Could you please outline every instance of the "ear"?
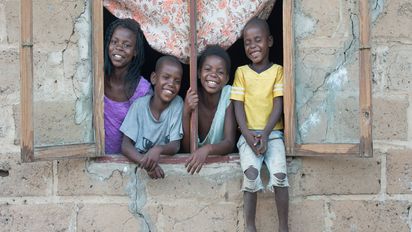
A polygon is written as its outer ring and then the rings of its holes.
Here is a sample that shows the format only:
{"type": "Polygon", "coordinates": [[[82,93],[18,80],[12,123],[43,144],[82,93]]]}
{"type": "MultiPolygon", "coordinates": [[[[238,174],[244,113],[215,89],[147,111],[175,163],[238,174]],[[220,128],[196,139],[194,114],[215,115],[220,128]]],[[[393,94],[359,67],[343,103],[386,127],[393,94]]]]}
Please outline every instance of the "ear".
{"type": "Polygon", "coordinates": [[[152,86],[153,85],[155,85],[157,77],[155,72],[152,72],[150,78],[152,86]]]}
{"type": "Polygon", "coordinates": [[[268,43],[269,47],[272,47],[273,45],[273,39],[272,35],[269,35],[268,38],[268,43]]]}

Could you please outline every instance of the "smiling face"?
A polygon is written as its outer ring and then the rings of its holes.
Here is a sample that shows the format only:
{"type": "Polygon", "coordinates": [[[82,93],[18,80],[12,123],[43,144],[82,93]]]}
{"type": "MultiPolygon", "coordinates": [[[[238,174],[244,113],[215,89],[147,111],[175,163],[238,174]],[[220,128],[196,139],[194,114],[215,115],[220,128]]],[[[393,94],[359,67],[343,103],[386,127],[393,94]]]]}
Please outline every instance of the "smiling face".
{"type": "Polygon", "coordinates": [[[228,72],[226,64],[224,59],[218,56],[214,55],[209,55],[211,56],[206,57],[199,72],[199,77],[202,85],[205,91],[212,94],[215,93],[220,92],[223,87],[227,84],[228,80],[228,72]]]}
{"type": "Polygon", "coordinates": [[[156,98],[160,99],[163,103],[167,103],[171,102],[178,93],[180,89],[183,71],[182,72],[182,67],[173,62],[165,60],[156,70],[156,71],[151,74],[151,82],[154,86],[154,94],[156,98]]]}
{"type": "Polygon", "coordinates": [[[114,31],[111,38],[109,45],[109,57],[112,64],[115,68],[123,68],[128,66],[136,55],[137,51],[136,50],[136,36],[131,30],[121,27],[117,27],[114,31]]]}
{"type": "Polygon", "coordinates": [[[272,37],[266,29],[262,25],[256,24],[248,24],[244,30],[243,34],[244,46],[247,57],[251,60],[254,65],[259,65],[264,66],[269,63],[269,48],[273,46],[273,41],[272,37]]]}

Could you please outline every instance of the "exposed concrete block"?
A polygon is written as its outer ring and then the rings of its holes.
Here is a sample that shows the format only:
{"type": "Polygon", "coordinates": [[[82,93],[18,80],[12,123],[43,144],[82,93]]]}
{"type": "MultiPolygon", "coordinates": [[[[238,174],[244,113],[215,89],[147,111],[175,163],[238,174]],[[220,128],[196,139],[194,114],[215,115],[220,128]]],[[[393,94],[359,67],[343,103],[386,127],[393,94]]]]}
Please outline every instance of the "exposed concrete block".
{"type": "Polygon", "coordinates": [[[57,195],[63,196],[82,195],[111,195],[122,196],[126,195],[125,189],[127,184],[128,178],[124,176],[124,168],[128,169],[129,168],[127,164],[110,164],[106,163],[92,164],[92,168],[85,160],[66,160],[62,161],[58,161],[58,184],[57,195]]]}
{"type": "Polygon", "coordinates": [[[315,30],[311,36],[317,37],[321,37],[338,38],[350,34],[349,28],[351,27],[350,22],[349,14],[351,7],[351,1],[332,0],[325,4],[325,2],[321,0],[315,0],[311,1],[300,1],[301,6],[300,7],[305,14],[309,15],[309,17],[316,21],[315,30]]]}
{"type": "MultiPolygon", "coordinates": [[[[324,220],[325,216],[324,203],[322,200],[314,201],[311,200],[295,201],[291,198],[289,204],[289,230],[292,232],[314,232],[323,231],[323,228],[325,228],[325,222],[324,220]]],[[[256,223],[258,231],[277,231],[278,225],[278,218],[277,211],[274,194],[270,194],[273,196],[270,198],[261,198],[259,193],[258,196],[258,202],[256,216],[256,223]]]]}
{"type": "Polygon", "coordinates": [[[242,176],[242,172],[238,163],[222,163],[218,164],[213,164],[205,165],[199,174],[190,175],[186,171],[184,164],[179,164],[161,165],[164,169],[166,175],[165,179],[153,180],[148,179],[146,183],[146,190],[149,199],[154,199],[160,201],[167,201],[178,198],[187,199],[195,199],[201,201],[238,201],[242,196],[240,191],[242,176]]]}
{"type": "Polygon", "coordinates": [[[411,22],[412,16],[412,3],[408,0],[396,0],[394,1],[378,1],[379,4],[384,4],[384,8],[378,8],[379,13],[378,14],[377,19],[371,28],[371,34],[373,39],[391,39],[392,41],[396,41],[402,39],[409,40],[412,36],[412,27],[405,26],[407,22],[411,22]]]}
{"type": "Polygon", "coordinates": [[[408,97],[404,95],[399,96],[395,96],[373,97],[373,129],[372,131],[374,139],[383,140],[408,140],[408,110],[409,104],[408,97]]]}
{"type": "Polygon", "coordinates": [[[387,157],[387,192],[390,194],[412,194],[412,149],[402,149],[400,150],[389,150],[387,157]]]}
{"type": "Polygon", "coordinates": [[[75,115],[74,102],[50,102],[40,101],[34,103],[34,137],[35,145],[50,145],[73,144],[87,143],[92,142],[90,136],[92,133],[92,125],[75,124],[75,115]]]}
{"type": "Polygon", "coordinates": [[[0,178],[0,196],[6,197],[23,196],[50,196],[52,192],[52,162],[21,163],[20,153],[16,153],[14,154],[6,154],[0,155],[0,178]]]}
{"type": "Polygon", "coordinates": [[[352,157],[354,158],[336,157],[309,157],[295,158],[301,160],[301,167],[296,169],[296,174],[289,176],[291,187],[290,186],[291,197],[296,196],[319,195],[323,195],[340,194],[344,195],[353,194],[377,194],[380,189],[380,182],[381,162],[379,156],[376,155],[371,159],[352,157]]]}
{"type": "Polygon", "coordinates": [[[0,231],[65,231],[74,231],[76,216],[73,204],[41,204],[19,205],[14,205],[4,204],[0,206],[0,231]]]}
{"type": "Polygon", "coordinates": [[[347,200],[343,201],[332,201],[330,204],[330,209],[333,215],[331,229],[330,231],[345,231],[368,232],[385,231],[390,232],[394,231],[399,232],[409,232],[410,230],[408,223],[410,223],[410,213],[411,203],[406,201],[387,201],[383,202],[375,201],[360,201],[347,200]]]}
{"type": "Polygon", "coordinates": [[[197,201],[185,200],[183,197],[182,200],[176,200],[165,202],[157,202],[149,203],[145,208],[149,215],[146,219],[150,226],[151,231],[155,232],[170,231],[197,231],[201,232],[216,231],[225,231],[229,232],[236,231],[243,231],[243,225],[239,224],[239,217],[243,216],[238,212],[240,211],[238,204],[221,202],[213,202],[205,203],[197,201]]]}
{"type": "Polygon", "coordinates": [[[19,62],[19,53],[17,49],[9,49],[5,50],[0,50],[0,68],[1,72],[0,79],[1,86],[0,87],[0,104],[5,105],[16,104],[19,100],[19,91],[20,87],[19,74],[20,76],[19,69],[20,71],[19,62]]]}
{"type": "MultiPolygon", "coordinates": [[[[6,17],[6,25],[3,27],[7,29],[6,30],[7,34],[6,41],[7,43],[12,44],[18,43],[20,40],[20,1],[9,0],[4,2],[5,11],[6,17]]],[[[3,25],[0,25],[2,28],[3,25]]]]}
{"type": "Polygon", "coordinates": [[[412,89],[412,82],[411,78],[412,68],[412,46],[408,45],[397,45],[396,43],[386,44],[376,43],[376,45],[372,46],[373,70],[372,68],[373,78],[373,91],[378,92],[387,93],[389,90],[390,92],[401,91],[410,92],[412,89]]]}
{"type": "Polygon", "coordinates": [[[45,47],[52,49],[62,50],[66,47],[68,43],[72,42],[72,36],[78,37],[74,32],[74,28],[76,21],[86,9],[85,6],[87,1],[81,0],[75,0],[71,1],[66,1],[62,2],[56,1],[40,1],[33,5],[33,29],[34,43],[41,47],[45,47]],[[53,21],[49,19],[53,17],[53,21]]]}
{"type": "Polygon", "coordinates": [[[121,232],[132,231],[141,231],[143,221],[134,217],[128,210],[128,206],[120,204],[83,204],[79,206],[77,221],[77,231],[81,232],[92,231],[110,232],[115,231],[121,232]]]}

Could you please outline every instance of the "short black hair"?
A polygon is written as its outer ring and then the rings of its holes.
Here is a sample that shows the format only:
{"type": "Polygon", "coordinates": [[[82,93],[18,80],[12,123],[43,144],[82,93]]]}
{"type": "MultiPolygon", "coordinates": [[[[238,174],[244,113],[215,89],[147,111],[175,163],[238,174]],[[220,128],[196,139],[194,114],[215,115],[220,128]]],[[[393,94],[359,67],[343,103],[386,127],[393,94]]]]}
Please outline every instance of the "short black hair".
{"type": "Polygon", "coordinates": [[[124,28],[129,30],[133,32],[136,36],[136,43],[135,47],[136,51],[136,56],[132,59],[131,63],[128,68],[128,72],[125,77],[126,95],[129,99],[132,97],[137,86],[140,80],[140,72],[144,62],[144,44],[143,33],[140,27],[139,23],[132,19],[117,19],[111,23],[107,29],[105,36],[104,55],[104,66],[105,80],[108,81],[113,70],[113,67],[109,57],[109,46],[112,36],[114,32],[117,28],[124,28]]]}
{"type": "Polygon", "coordinates": [[[231,66],[231,60],[228,54],[225,49],[218,45],[208,45],[202,53],[200,54],[198,62],[198,69],[199,71],[202,67],[207,57],[212,56],[216,56],[221,58],[224,60],[226,69],[228,75],[230,74],[231,66]]]}
{"type": "Polygon", "coordinates": [[[161,67],[164,63],[169,62],[177,65],[182,71],[183,73],[183,68],[181,63],[180,62],[176,57],[170,55],[166,55],[161,57],[157,60],[155,67],[155,72],[157,72],[161,67]]]}
{"type": "Polygon", "coordinates": [[[264,29],[264,30],[267,34],[269,37],[271,34],[270,29],[268,24],[267,21],[262,19],[258,17],[253,17],[247,22],[243,29],[242,34],[242,36],[246,28],[253,25],[264,29]]]}

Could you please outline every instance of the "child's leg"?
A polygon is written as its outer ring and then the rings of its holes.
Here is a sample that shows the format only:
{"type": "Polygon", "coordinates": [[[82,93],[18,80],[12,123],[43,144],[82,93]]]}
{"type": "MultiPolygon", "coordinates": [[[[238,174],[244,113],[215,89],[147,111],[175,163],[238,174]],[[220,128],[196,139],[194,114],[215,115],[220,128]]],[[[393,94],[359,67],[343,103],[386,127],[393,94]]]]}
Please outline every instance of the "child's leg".
{"type": "Polygon", "coordinates": [[[284,145],[282,139],[274,139],[268,141],[268,147],[267,151],[265,155],[265,163],[269,170],[270,176],[270,180],[268,186],[273,192],[274,189],[279,223],[279,231],[284,232],[288,232],[288,210],[289,202],[288,185],[289,187],[287,176],[285,150],[284,145]]]}
{"type": "Polygon", "coordinates": [[[255,221],[256,214],[257,196],[257,192],[250,192],[244,191],[244,197],[243,195],[244,201],[244,211],[245,227],[245,231],[248,232],[256,232],[256,228],[255,221]]]}
{"type": "Polygon", "coordinates": [[[288,216],[289,202],[289,198],[288,187],[275,187],[275,198],[278,216],[279,224],[279,232],[288,232],[288,216]]]}
{"type": "Polygon", "coordinates": [[[256,230],[255,222],[256,212],[257,196],[257,192],[263,189],[262,182],[260,178],[260,171],[262,164],[263,160],[263,156],[256,156],[253,151],[248,145],[242,135],[237,145],[238,145],[239,150],[241,167],[244,174],[242,187],[242,191],[244,191],[244,211],[245,227],[245,231],[250,232],[255,232],[256,230]]]}

